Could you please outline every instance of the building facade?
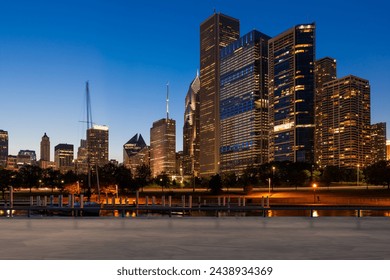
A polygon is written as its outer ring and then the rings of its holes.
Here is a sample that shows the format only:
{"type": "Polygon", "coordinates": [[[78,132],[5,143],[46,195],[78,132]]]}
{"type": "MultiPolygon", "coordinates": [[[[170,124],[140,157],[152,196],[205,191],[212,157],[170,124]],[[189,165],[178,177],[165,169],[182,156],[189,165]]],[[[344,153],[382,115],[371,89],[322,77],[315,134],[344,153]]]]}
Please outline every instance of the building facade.
{"type": "Polygon", "coordinates": [[[149,148],[146,144],[141,134],[137,134],[132,137],[128,142],[123,145],[123,163],[126,168],[130,169],[133,176],[136,175],[137,167],[144,164],[148,166],[150,165],[149,158],[149,148]]]}
{"type": "Polygon", "coordinates": [[[386,125],[385,121],[380,123],[372,124],[371,127],[371,163],[377,163],[375,162],[386,160],[387,156],[386,147],[386,125]]]}
{"type": "Polygon", "coordinates": [[[33,150],[21,150],[18,152],[17,159],[17,166],[20,167],[24,165],[36,165],[37,162],[36,157],[36,152],[33,150]]]}
{"type": "Polygon", "coordinates": [[[162,173],[169,175],[176,175],[176,121],[172,119],[165,118],[158,121],[154,122],[152,127],[150,131],[150,163],[151,173],[152,177],[156,177],[162,173]]]}
{"type": "Polygon", "coordinates": [[[314,71],[315,49],[315,23],[298,25],[269,40],[269,110],[270,136],[269,140],[270,154],[270,161],[314,162],[314,71]]]}
{"type": "Polygon", "coordinates": [[[50,163],[50,139],[45,132],[40,143],[40,157],[39,166],[44,169],[49,167],[50,163]]]}
{"type": "Polygon", "coordinates": [[[316,91],[315,98],[315,162],[317,163],[320,157],[322,157],[321,152],[320,145],[320,141],[323,136],[319,134],[323,131],[322,129],[323,107],[322,109],[323,101],[322,99],[323,95],[321,94],[323,86],[326,83],[337,79],[337,67],[336,60],[330,57],[326,57],[321,59],[320,59],[315,62],[315,93],[316,91]]]}
{"type": "Polygon", "coordinates": [[[191,83],[186,96],[185,101],[184,123],[183,130],[183,174],[188,176],[189,175],[199,176],[199,171],[200,167],[199,163],[200,141],[199,136],[200,124],[199,119],[200,115],[199,104],[200,79],[198,73],[195,79],[191,83]]]}
{"type": "Polygon", "coordinates": [[[8,132],[3,130],[0,130],[0,169],[1,167],[5,168],[7,166],[8,152],[9,147],[8,140],[8,132]]]}
{"type": "Polygon", "coordinates": [[[65,173],[69,171],[74,170],[74,146],[70,144],[59,144],[55,146],[55,163],[56,169],[60,171],[61,173],[65,173]]]}
{"type": "Polygon", "coordinates": [[[219,150],[220,146],[219,139],[219,89],[220,81],[219,77],[220,65],[220,50],[239,38],[239,29],[240,25],[238,20],[228,16],[219,13],[215,13],[203,22],[200,26],[200,120],[200,153],[199,157],[200,167],[200,176],[205,177],[211,176],[219,172],[219,150]]]}
{"type": "Polygon", "coordinates": [[[87,137],[86,141],[87,147],[87,158],[91,166],[103,166],[109,162],[109,130],[107,126],[97,125],[93,125],[93,127],[87,130],[87,137]]]}
{"type": "Polygon", "coordinates": [[[352,168],[363,167],[371,163],[372,158],[370,154],[371,150],[370,133],[370,86],[367,80],[351,75],[324,84],[319,97],[322,103],[321,110],[319,113],[322,117],[321,121],[322,125],[319,128],[319,147],[321,153],[318,159],[318,163],[321,167],[332,166],[352,168]]]}
{"type": "Polygon", "coordinates": [[[220,111],[220,173],[233,172],[238,175],[242,174],[247,167],[252,166],[256,166],[268,162],[268,140],[269,136],[268,115],[268,43],[270,37],[255,30],[250,32],[221,50],[220,63],[220,101],[219,105],[220,111]]]}
{"type": "Polygon", "coordinates": [[[386,160],[390,160],[390,140],[386,140],[386,160]]]}

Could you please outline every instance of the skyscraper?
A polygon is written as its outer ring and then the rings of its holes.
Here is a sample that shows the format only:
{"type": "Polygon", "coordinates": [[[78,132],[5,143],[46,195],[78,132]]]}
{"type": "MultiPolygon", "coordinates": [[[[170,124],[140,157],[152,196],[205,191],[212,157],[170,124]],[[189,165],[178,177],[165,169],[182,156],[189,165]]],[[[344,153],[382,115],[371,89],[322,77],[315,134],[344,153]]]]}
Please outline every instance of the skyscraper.
{"type": "Polygon", "coordinates": [[[41,140],[40,147],[40,159],[39,164],[41,168],[48,168],[50,160],[50,140],[46,133],[45,132],[41,140]]]}
{"type": "Polygon", "coordinates": [[[152,127],[150,131],[150,165],[151,169],[152,177],[156,177],[162,173],[169,175],[176,175],[176,124],[175,120],[167,118],[154,122],[152,127]]]}
{"type": "Polygon", "coordinates": [[[183,128],[183,175],[190,175],[199,176],[199,149],[200,151],[199,142],[199,132],[200,128],[199,117],[199,102],[200,80],[197,72],[197,75],[190,85],[185,99],[184,125],[183,128]]]}
{"type": "Polygon", "coordinates": [[[127,142],[123,146],[123,164],[126,168],[130,169],[132,174],[135,175],[137,167],[143,164],[150,166],[149,159],[149,148],[146,144],[141,134],[137,133],[127,142]]]}
{"type": "Polygon", "coordinates": [[[364,79],[351,75],[324,84],[319,97],[322,103],[321,112],[317,112],[322,116],[321,122],[323,123],[319,127],[319,147],[321,153],[318,159],[318,164],[323,167],[329,165],[333,166],[354,168],[367,166],[371,161],[370,153],[371,149],[370,134],[370,89],[369,82],[364,79]]]}
{"type": "Polygon", "coordinates": [[[371,127],[371,147],[372,145],[371,152],[371,163],[377,163],[375,162],[386,160],[386,125],[385,121],[380,123],[372,124],[371,127]]]}
{"type": "Polygon", "coordinates": [[[75,162],[75,170],[77,174],[82,174],[82,173],[86,174],[88,171],[87,144],[87,143],[85,139],[81,139],[80,141],[80,145],[77,152],[77,158],[75,162]]]}
{"type": "Polygon", "coordinates": [[[0,167],[6,168],[5,167],[7,166],[8,150],[8,132],[3,130],[0,130],[0,167]]]}
{"type": "Polygon", "coordinates": [[[94,125],[89,129],[87,131],[87,151],[89,159],[90,166],[103,166],[109,162],[109,130],[107,126],[98,125],[94,125]]]}
{"type": "Polygon", "coordinates": [[[270,161],[313,162],[314,158],[314,70],[315,48],[315,23],[298,25],[269,40],[269,107],[270,139],[269,143],[270,147],[270,161]]]}
{"type": "Polygon", "coordinates": [[[337,79],[337,75],[336,60],[329,57],[324,58],[320,59],[315,62],[315,89],[316,93],[315,98],[315,162],[317,163],[322,154],[322,150],[320,148],[321,135],[319,134],[323,131],[322,129],[323,111],[322,107],[324,102],[325,101],[321,99],[325,97],[321,94],[323,86],[326,83],[337,79]]]}
{"type": "Polygon", "coordinates": [[[386,140],[386,160],[390,160],[390,140],[386,140]]]}
{"type": "Polygon", "coordinates": [[[66,172],[74,169],[74,146],[70,144],[59,144],[55,146],[55,159],[56,169],[63,173],[67,173],[66,172]]]}
{"type": "Polygon", "coordinates": [[[213,175],[219,172],[219,150],[220,146],[219,139],[219,89],[220,81],[219,77],[220,67],[220,49],[226,46],[239,38],[239,21],[231,17],[219,13],[215,13],[203,22],[200,26],[200,119],[200,153],[199,157],[200,165],[200,176],[204,177],[213,175]]]}
{"type": "Polygon", "coordinates": [[[255,166],[268,162],[268,140],[269,136],[268,117],[268,41],[270,37],[257,31],[250,32],[221,50],[220,75],[220,172],[233,172],[241,175],[248,166],[255,166]]]}

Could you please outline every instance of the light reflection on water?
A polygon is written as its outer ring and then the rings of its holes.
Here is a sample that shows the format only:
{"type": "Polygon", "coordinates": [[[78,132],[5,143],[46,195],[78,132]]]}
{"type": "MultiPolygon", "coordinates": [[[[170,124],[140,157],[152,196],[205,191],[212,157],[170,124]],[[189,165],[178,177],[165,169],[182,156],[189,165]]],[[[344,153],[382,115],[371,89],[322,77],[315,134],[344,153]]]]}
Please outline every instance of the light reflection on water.
{"type": "MultiPolygon", "coordinates": [[[[122,211],[114,210],[100,210],[100,217],[124,217],[128,218],[145,217],[164,217],[168,216],[177,217],[184,217],[188,216],[197,217],[254,217],[289,217],[287,216],[296,217],[310,217],[311,213],[310,210],[272,210],[270,209],[265,211],[261,210],[234,212],[236,211],[198,211],[200,210],[187,211],[171,212],[170,214],[167,212],[154,212],[142,210],[136,211],[125,211],[122,215],[122,211]]],[[[341,216],[358,217],[358,210],[313,210],[312,217],[332,217],[341,216]]],[[[382,217],[390,217],[390,211],[368,210],[360,210],[360,217],[367,217],[371,216],[382,217]]],[[[27,217],[27,211],[12,210],[12,214],[8,211],[0,210],[0,217],[27,217]]],[[[42,217],[49,216],[54,216],[56,215],[46,213],[31,213],[31,216],[38,216],[42,217]]]]}

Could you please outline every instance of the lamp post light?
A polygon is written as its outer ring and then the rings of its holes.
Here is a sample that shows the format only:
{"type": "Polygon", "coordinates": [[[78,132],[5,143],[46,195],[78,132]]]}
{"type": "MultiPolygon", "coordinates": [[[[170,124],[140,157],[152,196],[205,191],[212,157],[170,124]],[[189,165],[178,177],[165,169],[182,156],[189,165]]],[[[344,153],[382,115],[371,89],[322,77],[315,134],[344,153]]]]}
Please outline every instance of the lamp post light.
{"type": "Polygon", "coordinates": [[[357,188],[359,184],[359,169],[360,165],[358,163],[357,166],[357,188]]]}
{"type": "Polygon", "coordinates": [[[272,166],[272,175],[273,173],[272,180],[272,190],[273,192],[275,177],[275,171],[276,167],[274,166],[272,166]]]}
{"type": "Polygon", "coordinates": [[[315,191],[317,187],[317,184],[315,183],[314,182],[312,186],[313,188],[313,202],[316,203],[315,195],[315,191]]]}
{"type": "Polygon", "coordinates": [[[271,178],[268,178],[269,188],[269,194],[270,196],[271,188],[271,178]]]}

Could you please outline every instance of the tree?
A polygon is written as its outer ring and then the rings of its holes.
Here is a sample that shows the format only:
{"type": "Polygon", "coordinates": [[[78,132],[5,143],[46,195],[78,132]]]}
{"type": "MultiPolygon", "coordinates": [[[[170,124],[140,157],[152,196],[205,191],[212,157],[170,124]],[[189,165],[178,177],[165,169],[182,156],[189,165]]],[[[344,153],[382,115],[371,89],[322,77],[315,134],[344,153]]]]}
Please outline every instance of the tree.
{"type": "Polygon", "coordinates": [[[21,182],[22,186],[28,187],[31,193],[33,187],[38,187],[39,185],[39,180],[41,180],[42,176],[42,170],[40,167],[33,165],[25,165],[20,168],[17,176],[19,177],[21,182]]]}
{"type": "Polygon", "coordinates": [[[61,184],[62,180],[62,175],[59,170],[55,170],[52,168],[47,168],[42,171],[42,176],[43,184],[51,188],[53,193],[55,187],[59,187],[63,184],[61,184]]]}
{"type": "Polygon", "coordinates": [[[156,178],[156,183],[161,186],[162,190],[163,192],[164,190],[164,186],[165,188],[169,185],[170,181],[169,176],[164,172],[160,173],[156,178]]]}
{"type": "Polygon", "coordinates": [[[390,188],[390,161],[384,161],[384,160],[375,163],[365,168],[363,172],[365,177],[366,177],[367,183],[373,184],[376,185],[387,185],[388,189],[390,188]]]}
{"type": "Polygon", "coordinates": [[[229,192],[229,188],[233,188],[237,183],[238,178],[234,172],[227,172],[222,175],[222,185],[226,187],[228,192],[229,192]]]}
{"type": "Polygon", "coordinates": [[[150,165],[143,164],[138,166],[137,165],[135,177],[136,185],[138,189],[141,188],[143,189],[147,184],[149,184],[151,176],[151,170],[149,166],[150,165]]]}
{"type": "Polygon", "coordinates": [[[251,165],[245,169],[243,174],[241,178],[241,181],[243,185],[243,188],[244,192],[248,194],[249,193],[253,190],[253,187],[256,183],[257,185],[258,180],[257,176],[258,172],[257,168],[256,168],[251,165]]]}
{"type": "Polygon", "coordinates": [[[220,194],[222,191],[222,180],[220,175],[218,174],[211,176],[211,178],[209,182],[209,188],[211,193],[216,194],[220,194]]]}
{"type": "Polygon", "coordinates": [[[132,191],[136,190],[135,188],[135,184],[134,184],[131,172],[131,170],[122,165],[118,166],[115,173],[115,181],[118,186],[119,190],[126,193],[130,191],[132,191]]]}
{"type": "Polygon", "coordinates": [[[5,192],[8,188],[8,187],[12,185],[13,179],[15,177],[15,173],[12,171],[5,169],[0,169],[0,189],[2,193],[2,197],[4,200],[5,202],[5,192]]]}

